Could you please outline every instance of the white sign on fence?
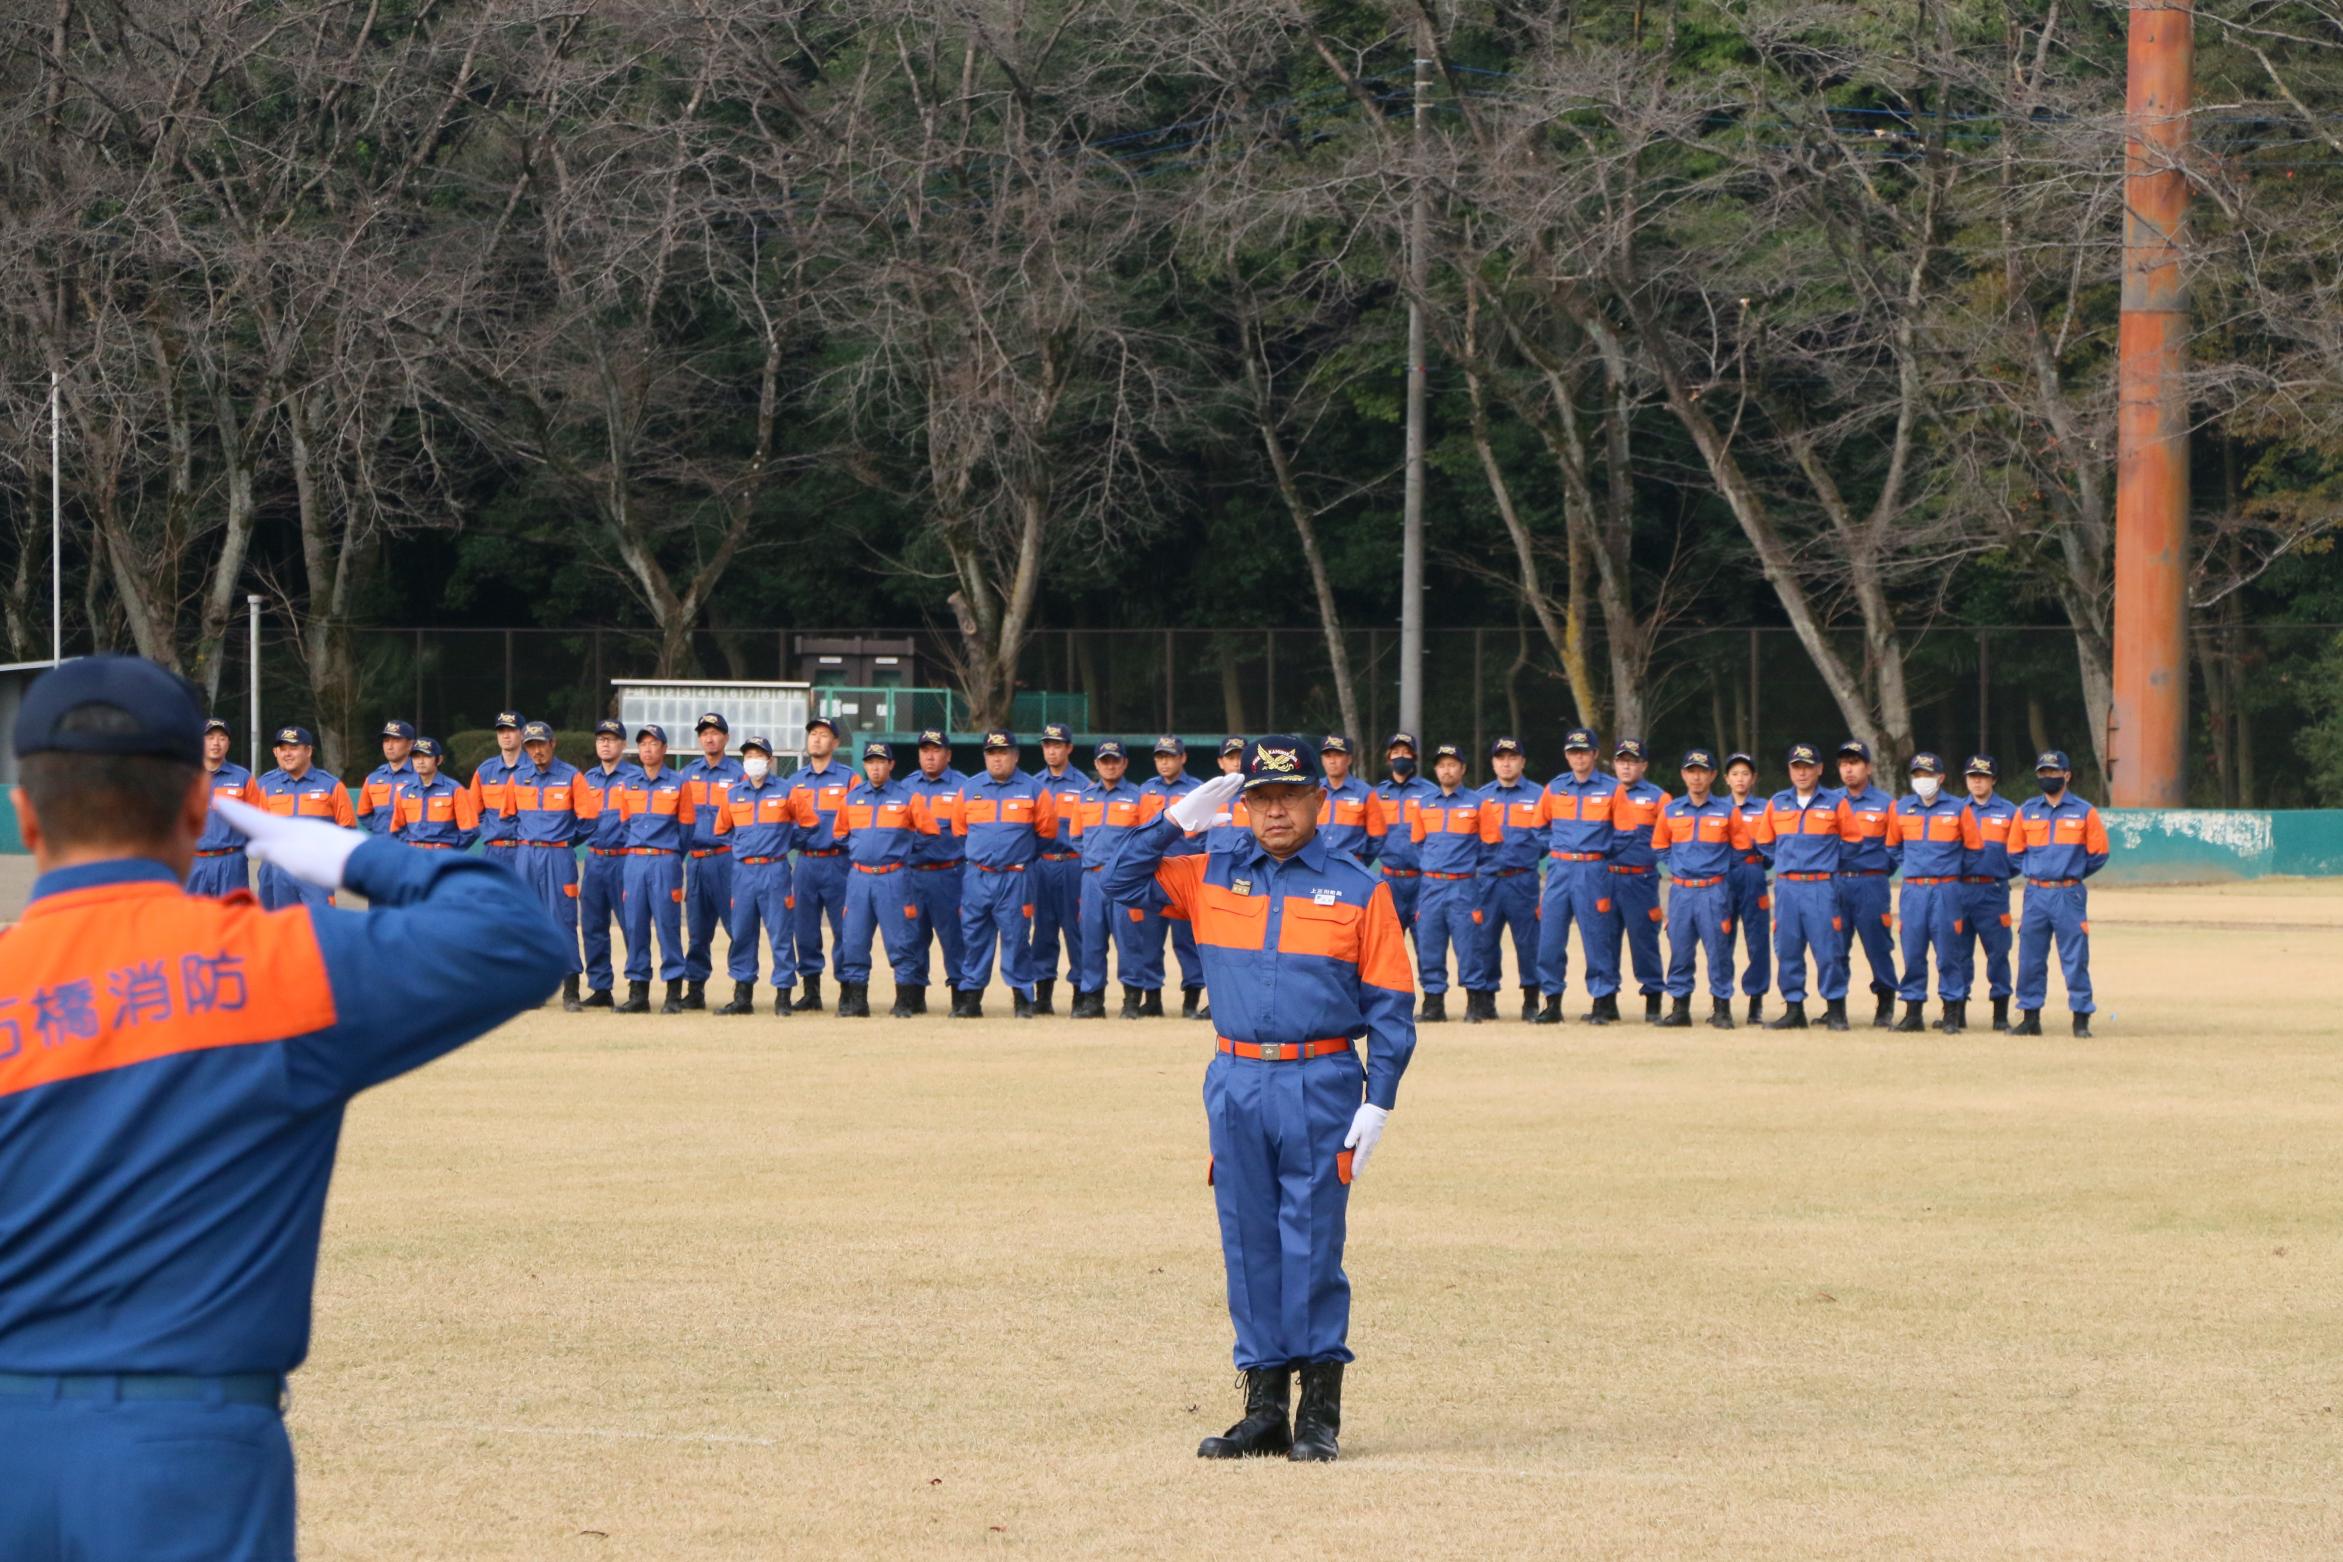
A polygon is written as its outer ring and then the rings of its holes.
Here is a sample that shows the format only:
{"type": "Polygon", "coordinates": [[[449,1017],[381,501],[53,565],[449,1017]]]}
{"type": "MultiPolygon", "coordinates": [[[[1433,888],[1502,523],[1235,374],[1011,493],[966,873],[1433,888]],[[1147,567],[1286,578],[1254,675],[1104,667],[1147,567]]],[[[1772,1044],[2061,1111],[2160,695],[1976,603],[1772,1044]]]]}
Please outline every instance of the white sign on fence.
{"type": "Polygon", "coordinates": [[[642,725],[655,724],[665,728],[671,750],[683,764],[698,752],[693,730],[701,715],[716,711],[728,721],[732,751],[749,735],[766,737],[774,743],[776,768],[785,770],[803,761],[804,728],[811,710],[811,685],[804,682],[649,681],[613,679],[618,695],[619,716],[631,737],[642,725]]]}

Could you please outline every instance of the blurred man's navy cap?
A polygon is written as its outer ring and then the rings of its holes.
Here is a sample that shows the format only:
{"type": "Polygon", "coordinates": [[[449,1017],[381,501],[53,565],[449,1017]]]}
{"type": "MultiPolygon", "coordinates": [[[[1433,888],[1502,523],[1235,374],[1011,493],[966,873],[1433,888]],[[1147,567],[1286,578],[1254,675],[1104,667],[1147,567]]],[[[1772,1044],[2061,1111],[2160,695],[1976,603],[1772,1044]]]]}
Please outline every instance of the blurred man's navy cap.
{"type": "Polygon", "coordinates": [[[415,746],[413,752],[416,756],[430,758],[436,761],[442,757],[441,746],[436,739],[426,736],[414,738],[415,746]]]}
{"type": "Polygon", "coordinates": [[[385,722],[379,736],[385,739],[395,739],[414,740],[418,736],[415,727],[407,721],[394,719],[385,722]]]}
{"type": "Polygon", "coordinates": [[[1418,743],[1415,734],[1408,732],[1401,731],[1392,733],[1385,745],[1386,751],[1396,747],[1404,746],[1412,750],[1417,749],[1418,743]]]}
{"type": "Polygon", "coordinates": [[[1094,749],[1094,761],[1111,759],[1127,761],[1127,752],[1125,746],[1120,740],[1108,739],[1099,742],[1094,749]]]}
{"type": "Polygon", "coordinates": [[[1245,738],[1240,735],[1232,734],[1224,737],[1219,746],[1218,753],[1223,756],[1242,753],[1245,747],[1245,738]]]}
{"type": "Polygon", "coordinates": [[[162,758],[194,765],[202,763],[205,711],[195,688],[185,679],[142,657],[100,654],[70,661],[40,676],[27,691],[13,730],[13,748],[19,757],[53,753],[162,758]]]}
{"type": "Polygon", "coordinates": [[[1277,785],[1317,785],[1321,778],[1318,763],[1309,746],[1298,736],[1280,734],[1253,739],[1249,743],[1242,772],[1244,778],[1242,790],[1250,791],[1258,787],[1277,785]]]}
{"type": "Polygon", "coordinates": [[[1858,739],[1849,738],[1840,745],[1837,751],[1838,757],[1845,758],[1852,757],[1867,763],[1872,761],[1872,754],[1867,744],[1858,739]]]}
{"type": "Polygon", "coordinates": [[[1154,744],[1153,751],[1155,755],[1170,755],[1184,757],[1186,751],[1183,739],[1176,735],[1167,734],[1159,737],[1154,744]]]}
{"type": "Polygon", "coordinates": [[[745,753],[753,749],[763,753],[770,758],[775,751],[771,740],[767,737],[760,735],[751,735],[744,738],[738,746],[741,753],[745,753]]]}
{"type": "Polygon", "coordinates": [[[278,728],[272,741],[272,746],[301,745],[314,747],[316,742],[314,733],[308,728],[296,725],[278,728]]]}
{"type": "Polygon", "coordinates": [[[1989,754],[1978,753],[1970,756],[1965,769],[1965,775],[1981,775],[1991,778],[1997,778],[1998,766],[1995,757],[1989,754]]]}
{"type": "Polygon", "coordinates": [[[550,723],[533,720],[525,724],[523,731],[523,742],[552,742],[555,738],[555,732],[550,723]]]}
{"type": "Polygon", "coordinates": [[[597,722],[593,730],[595,736],[610,735],[625,738],[626,730],[623,723],[613,718],[607,718],[597,722]]]}
{"type": "Polygon", "coordinates": [[[498,713],[493,724],[494,729],[503,729],[507,728],[518,729],[526,725],[523,717],[518,711],[506,710],[498,713]]]}
{"type": "Polygon", "coordinates": [[[655,740],[664,746],[668,741],[664,726],[655,723],[643,725],[634,735],[637,742],[647,737],[655,740]]]}
{"type": "Polygon", "coordinates": [[[712,728],[729,736],[729,726],[725,717],[720,713],[711,711],[702,715],[695,724],[695,733],[712,728]]]}
{"type": "Polygon", "coordinates": [[[1339,733],[1327,733],[1320,743],[1320,754],[1333,753],[1349,756],[1352,751],[1347,735],[1339,733]]]}
{"type": "Polygon", "coordinates": [[[1040,741],[1045,742],[1072,743],[1070,728],[1064,723],[1047,723],[1041,728],[1040,741]]]}
{"type": "Polygon", "coordinates": [[[865,743],[862,753],[863,760],[881,759],[892,763],[895,757],[892,745],[886,742],[873,740],[865,743]]]}
{"type": "Polygon", "coordinates": [[[834,737],[839,736],[839,729],[834,720],[827,716],[816,715],[812,717],[806,722],[805,729],[808,734],[818,729],[827,730],[834,737]]]}
{"type": "Polygon", "coordinates": [[[233,729],[225,719],[215,715],[206,720],[203,731],[206,735],[215,730],[232,735],[233,729]]]}
{"type": "Polygon", "coordinates": [[[1564,742],[1565,752],[1576,750],[1596,750],[1599,746],[1597,735],[1593,729],[1584,727],[1574,727],[1566,731],[1564,742]]]}

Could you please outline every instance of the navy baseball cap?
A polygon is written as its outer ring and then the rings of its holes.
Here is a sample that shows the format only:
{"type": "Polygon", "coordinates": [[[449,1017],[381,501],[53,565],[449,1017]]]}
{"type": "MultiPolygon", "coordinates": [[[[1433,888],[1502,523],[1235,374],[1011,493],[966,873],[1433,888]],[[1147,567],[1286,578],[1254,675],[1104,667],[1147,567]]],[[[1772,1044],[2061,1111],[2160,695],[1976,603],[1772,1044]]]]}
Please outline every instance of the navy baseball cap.
{"type": "Polygon", "coordinates": [[[1388,738],[1385,745],[1386,752],[1395,747],[1405,746],[1412,751],[1419,747],[1416,735],[1405,731],[1396,731],[1388,738]]]}
{"type": "Polygon", "coordinates": [[[1918,775],[1940,776],[1944,773],[1941,758],[1933,753],[1923,751],[1915,754],[1910,761],[1908,767],[1909,774],[1918,775]]]}
{"type": "Polygon", "coordinates": [[[1184,757],[1186,751],[1184,741],[1176,735],[1167,734],[1159,737],[1154,744],[1153,753],[1157,755],[1171,754],[1184,757]]]}
{"type": "Polygon", "coordinates": [[[863,760],[882,759],[892,762],[895,758],[892,746],[886,742],[873,740],[865,743],[862,753],[863,760]]]}
{"type": "Polygon", "coordinates": [[[525,724],[522,730],[524,742],[551,742],[555,740],[555,732],[551,724],[540,720],[533,720],[525,724]]]}
{"type": "Polygon", "coordinates": [[[775,752],[770,738],[759,735],[751,735],[744,738],[738,746],[740,751],[744,753],[752,749],[764,753],[768,758],[775,752]]]}
{"type": "Polygon", "coordinates": [[[1249,741],[1242,773],[1244,791],[1271,785],[1316,785],[1322,777],[1314,755],[1304,740],[1296,735],[1276,734],[1249,741]]]}
{"type": "Polygon", "coordinates": [[[1966,775],[1981,775],[1991,778],[1998,778],[1998,765],[1993,755],[1980,753],[1972,755],[1968,760],[1965,769],[1966,775]]]}
{"type": "Polygon", "coordinates": [[[1715,771],[1717,767],[1713,752],[1704,748],[1693,748],[1685,751],[1679,768],[1684,770],[1699,769],[1715,771]]]}
{"type": "Polygon", "coordinates": [[[1128,757],[1125,746],[1120,740],[1109,739],[1100,741],[1094,748],[1094,761],[1110,759],[1127,761],[1128,757]]]}
{"type": "Polygon", "coordinates": [[[1573,750],[1595,750],[1599,748],[1598,734],[1591,728],[1576,727],[1566,731],[1563,745],[1565,752],[1573,750]]]}
{"type": "Polygon", "coordinates": [[[810,718],[806,723],[805,731],[810,733],[818,729],[826,729],[836,738],[839,734],[839,729],[834,721],[829,717],[817,715],[810,718]]]}
{"type": "Polygon", "coordinates": [[[1072,743],[1070,728],[1062,723],[1048,723],[1041,728],[1040,741],[1045,742],[1072,743]]]}
{"type": "Polygon", "coordinates": [[[519,712],[511,710],[500,711],[492,725],[497,729],[511,728],[518,729],[525,725],[524,719],[519,712]]]}
{"type": "Polygon", "coordinates": [[[1319,748],[1320,754],[1335,753],[1347,756],[1352,753],[1351,744],[1346,735],[1338,733],[1327,733],[1322,740],[1319,748]]]}
{"type": "Polygon", "coordinates": [[[1218,751],[1219,755],[1224,756],[1242,753],[1245,747],[1245,739],[1242,735],[1231,734],[1222,738],[1218,751]]]}
{"type": "Polygon", "coordinates": [[[1453,759],[1463,764],[1463,756],[1458,745],[1451,743],[1443,743],[1434,746],[1430,754],[1436,764],[1440,759],[1453,759]]]}
{"type": "Polygon", "coordinates": [[[1734,764],[1741,764],[1746,765],[1754,771],[1756,767],[1756,762],[1751,754],[1737,750],[1725,756],[1724,769],[1729,770],[1734,764]]]}
{"type": "Polygon", "coordinates": [[[71,660],[41,675],[27,691],[13,729],[14,752],[21,757],[51,752],[118,757],[152,757],[198,764],[202,761],[203,706],[193,684],[146,658],[126,655],[98,655],[71,660]]]}
{"type": "Polygon", "coordinates": [[[1490,751],[1492,756],[1507,754],[1524,754],[1523,747],[1517,739],[1511,736],[1499,736],[1492,741],[1490,751]]]}
{"type": "Polygon", "coordinates": [[[2047,771],[2072,771],[2072,766],[2068,754],[2064,751],[2052,749],[2043,751],[2038,756],[2035,766],[2036,773],[2047,771]]]}
{"type": "Polygon", "coordinates": [[[315,746],[315,736],[310,729],[296,725],[278,728],[272,740],[272,746],[299,745],[315,746]]]}
{"type": "Polygon", "coordinates": [[[233,729],[226,720],[217,716],[212,716],[206,719],[203,730],[206,735],[215,730],[232,734],[233,729]]]}
{"type": "Polygon", "coordinates": [[[1001,729],[987,731],[984,737],[982,747],[985,751],[1006,750],[1016,750],[1019,745],[1013,732],[1001,729]]]}
{"type": "Polygon", "coordinates": [[[414,725],[406,721],[393,719],[384,723],[379,736],[385,739],[395,739],[416,740],[417,734],[414,725]]]}
{"type": "Polygon", "coordinates": [[[1867,763],[1872,760],[1872,754],[1866,743],[1858,739],[1851,738],[1844,741],[1837,749],[1838,757],[1855,757],[1867,763]]]}
{"type": "Polygon", "coordinates": [[[712,728],[729,735],[729,725],[725,718],[718,712],[707,712],[701,716],[695,724],[695,733],[712,728]]]}
{"type": "Polygon", "coordinates": [[[917,747],[922,748],[936,747],[941,748],[949,748],[949,743],[943,731],[939,729],[925,729],[920,732],[917,739],[917,747]]]}
{"type": "Polygon", "coordinates": [[[624,724],[613,718],[607,718],[598,722],[593,729],[595,736],[610,735],[623,739],[627,736],[624,724]]]}
{"type": "Polygon", "coordinates": [[[426,736],[414,738],[414,754],[423,757],[427,757],[437,760],[443,757],[441,744],[436,739],[426,736]]]}
{"type": "Polygon", "coordinates": [[[1648,760],[1648,756],[1644,743],[1639,738],[1623,737],[1617,743],[1614,750],[1614,757],[1641,760],[1648,760]]]}
{"type": "Polygon", "coordinates": [[[655,739],[664,745],[668,740],[664,727],[657,724],[645,724],[633,734],[637,742],[646,737],[655,739]]]}
{"type": "Polygon", "coordinates": [[[1817,746],[1807,743],[1792,744],[1787,752],[1786,763],[1794,765],[1800,764],[1819,765],[1822,760],[1817,746]]]}

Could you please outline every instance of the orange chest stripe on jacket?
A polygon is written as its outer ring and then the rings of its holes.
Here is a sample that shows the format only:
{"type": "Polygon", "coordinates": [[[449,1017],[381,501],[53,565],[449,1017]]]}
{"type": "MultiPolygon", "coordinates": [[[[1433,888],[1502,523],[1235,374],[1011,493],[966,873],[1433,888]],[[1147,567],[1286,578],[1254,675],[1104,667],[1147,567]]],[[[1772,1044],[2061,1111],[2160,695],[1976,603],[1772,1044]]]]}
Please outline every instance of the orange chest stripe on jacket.
{"type": "Polygon", "coordinates": [[[1284,900],[1278,949],[1281,953],[1324,957],[1356,964],[1360,953],[1360,934],[1365,918],[1365,907],[1342,902],[1320,905],[1307,896],[1288,895],[1284,900]]]}
{"type": "Polygon", "coordinates": [[[281,1040],[331,1027],[338,1017],[323,958],[305,908],[266,912],[250,901],[210,901],[189,896],[175,886],[143,884],[98,887],[43,899],[4,938],[6,974],[0,977],[0,1097],[182,1053],[281,1040]]]}
{"type": "MultiPolygon", "coordinates": [[[[1197,942],[1225,948],[1259,951],[1266,946],[1267,906],[1265,897],[1242,896],[1225,887],[1201,881],[1196,884],[1192,925],[1197,942]]],[[[1178,861],[1200,863],[1205,859],[1193,856],[1178,861]]]]}

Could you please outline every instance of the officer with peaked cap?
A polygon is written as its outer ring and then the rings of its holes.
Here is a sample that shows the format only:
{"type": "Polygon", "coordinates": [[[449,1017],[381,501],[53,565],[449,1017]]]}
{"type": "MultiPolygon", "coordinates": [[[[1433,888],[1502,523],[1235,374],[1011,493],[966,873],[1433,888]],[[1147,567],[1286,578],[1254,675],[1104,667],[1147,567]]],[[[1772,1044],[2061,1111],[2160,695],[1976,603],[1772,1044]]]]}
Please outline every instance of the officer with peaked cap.
{"type": "MultiPolygon", "coordinates": [[[[507,807],[517,845],[516,867],[551,920],[562,929],[573,952],[578,946],[578,874],[576,846],[589,832],[577,809],[579,769],[555,754],[555,731],[549,722],[532,719],[522,729],[524,760],[507,785],[507,807]]],[[[561,998],[564,1011],[575,1012],[583,1007],[579,991],[580,964],[575,957],[563,980],[561,998]]]]}
{"type": "Polygon", "coordinates": [[[1079,1019],[1104,1018],[1110,942],[1124,987],[1123,1018],[1137,1018],[1143,1001],[1140,990],[1130,982],[1131,967],[1140,958],[1134,921],[1106,897],[1104,876],[1127,835],[1142,823],[1139,787],[1127,779],[1128,753],[1122,741],[1108,738],[1096,744],[1092,759],[1097,780],[1085,788],[1075,805],[1070,827],[1082,868],[1080,964],[1074,978],[1076,993],[1070,1016],[1079,1019]]]}
{"type": "Polygon", "coordinates": [[[2010,888],[2015,869],[2008,851],[2017,816],[2017,805],[1997,792],[1998,763],[1993,755],[1980,753],[1969,757],[1964,772],[1970,813],[1980,844],[1964,873],[1964,957],[1969,960],[1974,988],[1978,948],[1982,946],[1984,974],[1993,1008],[1992,1029],[2004,1033],[2010,1028],[2009,1003],[2013,991],[2010,956],[2013,939],[2010,888]]]}
{"type": "Polygon", "coordinates": [[[1309,747],[1295,736],[1269,736],[1251,741],[1242,774],[1220,776],[1174,801],[1161,818],[1133,833],[1109,873],[1110,897],[1186,917],[1195,925],[1219,1039],[1204,1078],[1212,1184],[1221,1230],[1237,1365],[1245,1380],[1245,1416],[1222,1436],[1204,1439],[1198,1454],[1214,1458],[1283,1454],[1300,1462],[1337,1457],[1349,1317],[1349,1283],[1342,1269],[1349,1187],[1377,1147],[1415,1042],[1411,972],[1389,890],[1370,869],[1315,837],[1324,799],[1309,747]],[[1231,807],[1242,790],[1254,844],[1173,858],[1169,848],[1231,807]],[[1299,1407],[1288,1413],[1295,1373],[1302,1380],[1299,1407]]]}
{"type": "Polygon", "coordinates": [[[413,849],[468,851],[477,840],[479,821],[468,787],[460,786],[441,769],[443,750],[436,739],[420,735],[412,741],[405,757],[411,762],[413,777],[400,785],[391,802],[391,815],[386,832],[413,849]]]}
{"type": "Polygon", "coordinates": [[[564,952],[517,882],[458,852],[418,852],[343,827],[351,812],[283,817],[216,794],[202,770],[202,705],[186,681],[139,657],[88,656],[44,674],[28,689],[14,727],[18,818],[38,874],[0,969],[0,1369],[0,1555],[16,1562],[74,1559],[291,1558],[295,1548],[294,1460],[282,1418],[286,1378],[306,1357],[325,1198],[348,1099],[465,1043],[553,991],[564,952]],[[265,867],[325,896],[345,885],[367,900],[364,913],[300,901],[272,914],[243,896],[213,901],[181,890],[209,809],[222,811],[265,867]]]}
{"type": "Polygon", "coordinates": [[[1447,950],[1455,948],[1457,985],[1467,993],[1466,1020],[1479,1022],[1478,992],[1495,989],[1498,977],[1484,972],[1483,961],[1496,956],[1495,946],[1480,935],[1485,918],[1486,865],[1496,846],[1487,839],[1481,794],[1466,785],[1466,761],[1456,744],[1435,744],[1431,754],[1436,784],[1432,795],[1410,809],[1410,835],[1421,865],[1421,894],[1418,901],[1416,947],[1422,986],[1421,1022],[1446,1022],[1447,950]]]}
{"type": "Polygon", "coordinates": [[[982,740],[986,774],[971,779],[963,789],[950,823],[965,848],[962,924],[965,963],[959,974],[951,1018],[982,1018],[981,999],[991,977],[997,944],[1003,979],[1010,989],[1016,1018],[1032,1018],[1030,954],[1031,891],[1028,874],[1034,861],[1058,836],[1055,793],[1018,767],[1018,742],[1013,732],[994,728],[982,740]]]}
{"type": "Polygon", "coordinates": [[[1873,1022],[1876,1029],[1893,1025],[1895,995],[1900,985],[1895,967],[1891,880],[1895,865],[1886,848],[1895,800],[1872,782],[1873,762],[1868,744],[1850,737],[1840,745],[1837,756],[1842,788],[1856,831],[1842,850],[1836,900],[1844,924],[1850,970],[1853,951],[1860,946],[1865,955],[1875,1002],[1873,1022]]]}
{"type": "MultiPolygon", "coordinates": [[[[249,888],[249,876],[244,837],[218,813],[209,816],[198,841],[187,883],[188,893],[216,898],[249,888]]],[[[203,733],[203,764],[214,797],[250,802],[255,791],[255,779],[250,771],[228,759],[233,740],[227,721],[215,716],[206,720],[203,733]]]]}
{"type": "Polygon", "coordinates": [[[636,731],[638,766],[611,787],[612,798],[625,820],[625,860],[622,916],[626,939],[627,999],[615,1007],[618,1013],[648,1013],[654,929],[660,955],[658,978],[666,984],[661,1014],[684,1013],[682,904],[684,899],[683,858],[697,816],[694,802],[680,772],[668,763],[667,733],[661,724],[645,724],[636,731]]]}
{"type": "Polygon", "coordinates": [[[873,937],[880,937],[898,991],[891,1015],[900,1019],[924,1013],[925,972],[916,933],[917,907],[910,897],[908,864],[918,839],[940,833],[923,800],[894,775],[894,749],[884,741],[869,741],[862,746],[865,779],[850,790],[837,829],[847,846],[852,876],[839,960],[840,997],[835,1011],[840,1018],[869,1017],[868,991],[873,937]]]}
{"type": "Polygon", "coordinates": [[[1665,984],[1665,967],[1661,953],[1662,912],[1660,907],[1657,859],[1652,848],[1652,829],[1660,813],[1672,799],[1663,789],[1645,779],[1650,755],[1641,739],[1621,738],[1614,749],[1613,770],[1621,788],[1614,804],[1617,840],[1609,865],[1619,924],[1645,1004],[1645,1023],[1658,1023],[1665,984]]]}
{"type": "Polygon", "coordinates": [[[1410,806],[1438,793],[1439,788],[1418,769],[1418,743],[1413,733],[1394,732],[1385,744],[1386,777],[1376,783],[1375,792],[1385,831],[1384,845],[1375,865],[1393,894],[1394,904],[1402,926],[1413,938],[1417,932],[1417,903],[1421,885],[1419,852],[1411,836],[1410,806]]]}

